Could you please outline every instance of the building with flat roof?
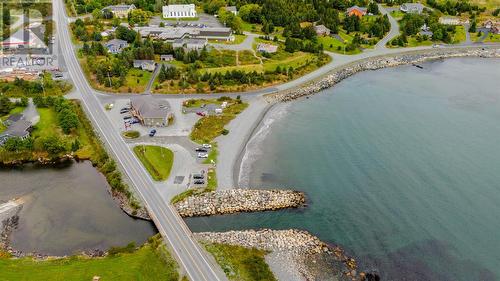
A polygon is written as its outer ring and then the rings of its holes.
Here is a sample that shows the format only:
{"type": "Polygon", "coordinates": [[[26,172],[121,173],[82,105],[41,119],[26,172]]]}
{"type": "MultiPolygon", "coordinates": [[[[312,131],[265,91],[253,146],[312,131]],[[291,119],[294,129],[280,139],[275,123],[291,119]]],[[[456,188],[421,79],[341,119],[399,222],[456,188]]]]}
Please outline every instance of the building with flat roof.
{"type": "Polygon", "coordinates": [[[111,11],[111,12],[115,17],[120,18],[124,18],[128,17],[128,15],[132,10],[136,9],[135,5],[133,4],[129,5],[121,4],[120,5],[116,5],[108,6],[102,9],[101,11],[107,10],[111,11]]]}
{"type": "Polygon", "coordinates": [[[170,5],[164,6],[162,7],[163,15],[164,18],[195,18],[197,17],[197,13],[196,8],[194,4],[186,4],[184,5],[170,5]]]}
{"type": "Polygon", "coordinates": [[[162,40],[169,42],[173,42],[178,39],[195,38],[211,40],[230,41],[234,41],[234,36],[231,29],[224,27],[216,28],[182,27],[156,27],[148,26],[146,27],[135,27],[134,30],[140,33],[142,37],[149,37],[153,39],[162,40]]]}
{"type": "Polygon", "coordinates": [[[146,126],[155,127],[164,127],[169,125],[169,119],[173,116],[169,108],[165,104],[161,104],[158,100],[147,96],[138,96],[131,99],[131,109],[132,115],[140,121],[142,125],[146,126]]]}
{"type": "Polygon", "coordinates": [[[194,50],[199,51],[197,50],[202,50],[208,43],[207,39],[195,38],[188,38],[184,39],[178,39],[173,42],[172,45],[173,48],[183,48],[188,51],[194,50]]]}

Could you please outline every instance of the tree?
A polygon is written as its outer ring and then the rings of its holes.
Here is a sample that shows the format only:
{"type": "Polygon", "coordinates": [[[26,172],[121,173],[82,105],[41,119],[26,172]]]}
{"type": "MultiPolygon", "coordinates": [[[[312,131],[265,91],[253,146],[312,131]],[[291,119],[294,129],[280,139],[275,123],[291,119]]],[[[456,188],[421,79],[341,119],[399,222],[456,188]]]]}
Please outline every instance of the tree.
{"type": "Polygon", "coordinates": [[[64,142],[62,140],[55,136],[48,136],[43,139],[42,142],[43,149],[47,151],[48,153],[52,155],[56,155],[61,153],[65,151],[66,149],[64,142]]]}
{"type": "Polygon", "coordinates": [[[0,98],[0,115],[6,115],[10,113],[10,112],[14,107],[14,103],[11,102],[8,97],[2,96],[0,98]]]}
{"type": "Polygon", "coordinates": [[[251,23],[261,23],[261,17],[262,7],[257,4],[247,4],[240,7],[238,14],[244,21],[251,23]]]}
{"type": "Polygon", "coordinates": [[[370,2],[367,9],[367,12],[372,14],[374,15],[378,15],[380,13],[379,10],[378,5],[374,2],[370,2]]]}

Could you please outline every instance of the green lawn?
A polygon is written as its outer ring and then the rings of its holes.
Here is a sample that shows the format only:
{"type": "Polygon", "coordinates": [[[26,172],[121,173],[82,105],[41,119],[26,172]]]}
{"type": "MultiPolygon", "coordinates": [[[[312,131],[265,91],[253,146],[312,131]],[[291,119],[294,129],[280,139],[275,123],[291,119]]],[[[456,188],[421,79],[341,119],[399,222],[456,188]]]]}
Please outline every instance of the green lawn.
{"type": "Polygon", "coordinates": [[[217,262],[222,268],[229,279],[233,281],[277,281],[264,258],[267,252],[261,250],[245,248],[245,247],[222,244],[204,244],[205,248],[212,254],[217,262]]]}
{"type": "Polygon", "coordinates": [[[453,35],[452,42],[453,44],[457,44],[465,41],[466,39],[466,32],[464,26],[463,26],[460,25],[455,27],[455,34],[453,35]]]}
{"type": "Polygon", "coordinates": [[[493,42],[497,43],[500,42],[500,34],[493,34],[489,33],[487,37],[485,38],[483,42],[493,42]]]}
{"type": "Polygon", "coordinates": [[[224,109],[222,114],[205,116],[198,120],[199,121],[195,124],[190,136],[191,140],[198,143],[211,143],[214,139],[222,134],[224,127],[249,105],[246,103],[239,103],[236,101],[229,101],[228,107],[224,109]]]}
{"type": "Polygon", "coordinates": [[[239,51],[238,53],[238,57],[239,65],[251,65],[260,64],[260,60],[256,57],[255,57],[253,52],[250,50],[246,50],[242,51],[239,51]]]}
{"type": "Polygon", "coordinates": [[[34,130],[32,133],[32,137],[45,137],[49,136],[60,135],[61,131],[58,125],[57,117],[56,116],[56,112],[51,108],[37,108],[38,112],[39,112],[40,118],[39,122],[35,125],[34,130]]]}
{"type": "Polygon", "coordinates": [[[125,85],[129,88],[129,92],[132,92],[137,93],[142,92],[145,90],[148,83],[152,76],[152,72],[146,71],[145,71],[138,69],[132,68],[127,73],[125,85]]]}
{"type": "Polygon", "coordinates": [[[134,151],[136,155],[150,174],[155,181],[161,181],[165,180],[169,177],[170,173],[173,163],[174,159],[174,155],[172,151],[166,148],[158,146],[146,145],[140,145],[134,147],[134,151]]]}
{"type": "Polygon", "coordinates": [[[75,281],[79,280],[86,281],[92,280],[93,276],[100,276],[102,281],[147,280],[152,280],[179,281],[179,276],[177,269],[177,265],[175,261],[165,249],[162,245],[157,249],[153,249],[152,245],[146,245],[132,253],[125,253],[103,258],[72,257],[45,261],[36,261],[31,258],[12,259],[8,258],[0,258],[0,269],[1,279],[5,281],[44,281],[48,280],[55,281],[75,281]]]}
{"type": "Polygon", "coordinates": [[[399,20],[403,18],[404,14],[403,12],[398,9],[399,10],[397,10],[390,12],[390,14],[394,19],[399,20]]]}

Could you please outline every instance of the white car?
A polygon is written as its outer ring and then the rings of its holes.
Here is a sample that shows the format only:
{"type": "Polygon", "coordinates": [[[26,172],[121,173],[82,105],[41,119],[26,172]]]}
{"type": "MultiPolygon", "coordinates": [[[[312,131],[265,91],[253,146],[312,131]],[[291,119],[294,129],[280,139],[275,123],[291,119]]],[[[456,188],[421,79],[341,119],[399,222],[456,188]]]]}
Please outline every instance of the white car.
{"type": "Polygon", "coordinates": [[[210,144],[202,144],[202,147],[206,149],[208,149],[212,148],[212,145],[210,144]]]}
{"type": "Polygon", "coordinates": [[[198,158],[208,158],[208,153],[198,153],[198,158]]]}

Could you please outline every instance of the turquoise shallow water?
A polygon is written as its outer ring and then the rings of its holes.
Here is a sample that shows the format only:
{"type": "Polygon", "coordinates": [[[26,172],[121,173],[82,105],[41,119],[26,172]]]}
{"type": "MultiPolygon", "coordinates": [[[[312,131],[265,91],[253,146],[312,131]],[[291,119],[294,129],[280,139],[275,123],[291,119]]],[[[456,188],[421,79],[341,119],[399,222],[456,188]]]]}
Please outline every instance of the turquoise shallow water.
{"type": "Polygon", "coordinates": [[[363,270],[377,270],[385,280],[500,280],[500,60],[474,59],[452,59],[423,64],[424,69],[408,66],[360,73],[321,94],[283,108],[287,113],[271,125],[271,131],[260,144],[261,150],[253,152],[258,158],[251,163],[250,186],[275,186],[292,187],[306,192],[309,200],[307,208],[298,210],[189,219],[188,223],[194,231],[221,230],[265,227],[306,229],[328,242],[341,245],[359,261],[363,270]]]}

